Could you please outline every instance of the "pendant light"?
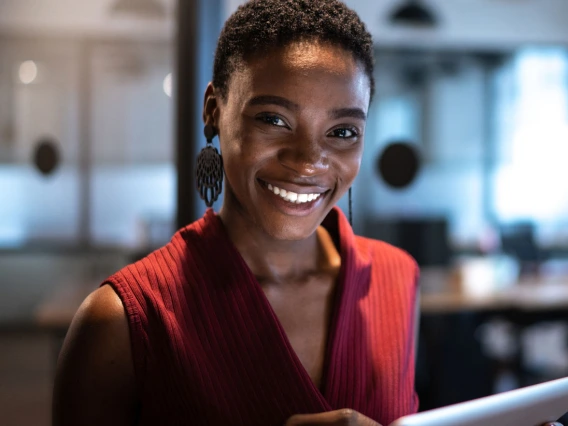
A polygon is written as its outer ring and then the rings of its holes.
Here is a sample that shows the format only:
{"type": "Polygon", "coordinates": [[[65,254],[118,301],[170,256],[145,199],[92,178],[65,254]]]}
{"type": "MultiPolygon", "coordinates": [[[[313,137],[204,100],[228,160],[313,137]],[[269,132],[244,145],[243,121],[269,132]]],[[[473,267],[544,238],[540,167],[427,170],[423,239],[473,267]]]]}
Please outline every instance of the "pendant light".
{"type": "Polygon", "coordinates": [[[419,0],[405,0],[402,4],[394,9],[389,16],[389,20],[392,24],[410,26],[431,28],[438,25],[438,19],[432,11],[419,0]]]}

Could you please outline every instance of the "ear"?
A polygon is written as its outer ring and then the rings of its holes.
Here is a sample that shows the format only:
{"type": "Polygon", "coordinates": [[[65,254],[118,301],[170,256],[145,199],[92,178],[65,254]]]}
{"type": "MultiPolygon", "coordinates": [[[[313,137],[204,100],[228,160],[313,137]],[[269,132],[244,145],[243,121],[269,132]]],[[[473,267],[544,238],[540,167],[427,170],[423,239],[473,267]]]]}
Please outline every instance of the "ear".
{"type": "Polygon", "coordinates": [[[216,90],[211,82],[209,82],[205,91],[203,105],[203,114],[202,116],[204,124],[213,126],[214,128],[218,128],[218,98],[216,94],[216,90]]]}

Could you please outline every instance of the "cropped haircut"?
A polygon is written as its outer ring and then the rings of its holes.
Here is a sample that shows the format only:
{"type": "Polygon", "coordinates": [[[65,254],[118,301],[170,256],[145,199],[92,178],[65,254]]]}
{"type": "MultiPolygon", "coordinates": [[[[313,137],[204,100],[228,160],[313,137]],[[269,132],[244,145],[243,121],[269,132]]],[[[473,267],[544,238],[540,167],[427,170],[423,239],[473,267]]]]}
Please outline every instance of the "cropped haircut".
{"type": "Polygon", "coordinates": [[[373,48],[372,37],[357,14],[343,3],[337,0],[252,0],[240,6],[226,22],[221,32],[216,48],[213,73],[213,84],[218,91],[222,99],[226,99],[228,87],[231,76],[246,60],[297,41],[308,41],[325,42],[339,46],[352,53],[353,57],[362,65],[370,81],[371,99],[374,93],[373,62],[373,48]]]}

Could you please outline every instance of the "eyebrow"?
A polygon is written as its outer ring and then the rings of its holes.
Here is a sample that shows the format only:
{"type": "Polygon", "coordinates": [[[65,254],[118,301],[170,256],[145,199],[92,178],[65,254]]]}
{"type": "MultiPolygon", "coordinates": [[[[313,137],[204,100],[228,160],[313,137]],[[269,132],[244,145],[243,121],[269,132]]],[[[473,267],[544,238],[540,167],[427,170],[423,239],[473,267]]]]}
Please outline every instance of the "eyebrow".
{"type": "MultiPolygon", "coordinates": [[[[292,111],[296,111],[300,109],[299,105],[283,97],[271,95],[261,95],[251,98],[248,102],[248,106],[271,105],[277,105],[292,111]]],[[[341,108],[330,111],[330,116],[332,119],[347,118],[349,117],[359,119],[365,122],[367,117],[365,112],[359,108],[341,108]]]]}
{"type": "Polygon", "coordinates": [[[260,96],[256,96],[249,100],[248,104],[249,106],[262,105],[277,105],[293,111],[299,110],[299,105],[285,98],[279,96],[267,95],[262,95],[260,96]]]}
{"type": "Polygon", "coordinates": [[[339,109],[335,109],[330,112],[331,119],[347,118],[349,117],[359,119],[365,122],[367,117],[365,112],[359,108],[341,108],[339,109]]]}

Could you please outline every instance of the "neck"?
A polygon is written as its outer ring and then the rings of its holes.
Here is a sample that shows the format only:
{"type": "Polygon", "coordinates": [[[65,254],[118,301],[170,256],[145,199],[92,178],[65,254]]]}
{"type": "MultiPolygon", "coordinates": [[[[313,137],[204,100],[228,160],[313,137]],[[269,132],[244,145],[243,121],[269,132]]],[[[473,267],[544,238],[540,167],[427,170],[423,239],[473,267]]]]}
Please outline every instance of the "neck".
{"type": "Polygon", "coordinates": [[[331,238],[325,229],[321,226],[306,239],[294,241],[278,240],[267,234],[248,218],[246,213],[237,210],[226,208],[224,204],[220,211],[219,215],[228,233],[229,237],[253,273],[261,284],[266,283],[276,284],[297,283],[302,282],[306,277],[330,268],[335,268],[340,262],[340,257],[331,238]]]}

